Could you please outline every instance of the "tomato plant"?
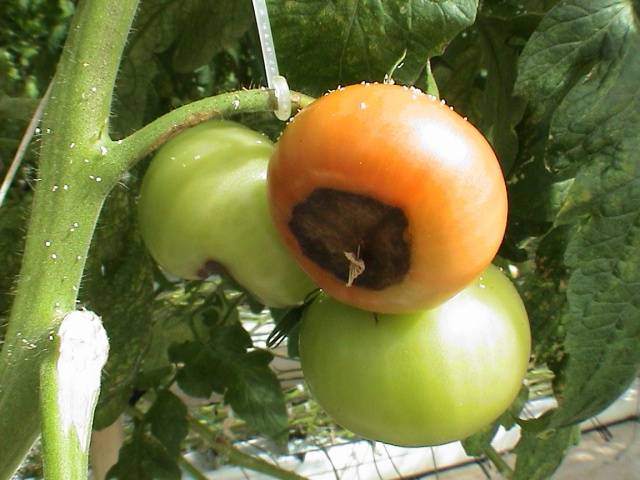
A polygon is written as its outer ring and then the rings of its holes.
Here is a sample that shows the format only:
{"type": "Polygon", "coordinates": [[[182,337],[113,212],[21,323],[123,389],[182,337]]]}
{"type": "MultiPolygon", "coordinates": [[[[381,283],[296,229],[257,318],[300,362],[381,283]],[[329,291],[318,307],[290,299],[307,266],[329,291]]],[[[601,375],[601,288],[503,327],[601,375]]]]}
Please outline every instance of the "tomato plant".
{"type": "Polygon", "coordinates": [[[318,285],[335,298],[361,308],[385,313],[403,313],[434,306],[459,291],[491,262],[502,240],[506,224],[507,200],[504,179],[495,155],[487,141],[469,122],[436,99],[412,88],[383,84],[362,84],[339,89],[323,97],[297,115],[284,131],[270,163],[268,180],[271,209],[276,226],[296,258],[318,285]]]}
{"type": "Polygon", "coordinates": [[[268,212],[265,179],[268,159],[274,147],[268,138],[239,124],[227,121],[210,121],[185,131],[167,143],[153,159],[143,179],[139,203],[139,221],[142,236],[154,259],[169,273],[187,279],[205,278],[214,273],[227,273],[268,306],[285,306],[300,303],[314,286],[299,268],[281,243],[273,226],[268,212]]]}
{"type": "MultiPolygon", "coordinates": [[[[513,472],[490,446],[496,423],[463,444],[469,456],[486,455],[507,478],[551,479],[585,423],[620,398],[639,372],[640,200],[640,119],[636,94],[640,65],[637,0],[448,0],[443,2],[349,1],[268,0],[253,13],[250,1],[59,0],[55,2],[2,0],[0,11],[0,254],[5,261],[0,286],[0,478],[38,477],[43,465],[36,459],[33,472],[13,473],[40,434],[46,478],[83,478],[87,472],[88,431],[105,427],[121,416],[134,417],[124,446],[110,445],[109,452],[121,451],[113,475],[177,479],[189,465],[181,455],[194,449],[214,449],[216,458],[283,479],[293,474],[235,448],[234,443],[265,435],[284,452],[287,432],[296,435],[296,452],[335,440],[336,429],[308,400],[308,389],[287,388],[297,373],[270,368],[275,357],[252,340],[255,300],[240,294],[229,283],[167,281],[146,252],[136,214],[140,185],[137,165],[180,132],[211,119],[238,118],[276,137],[285,127],[271,115],[289,102],[283,82],[273,83],[277,65],[289,84],[293,113],[321,98],[286,127],[279,152],[272,159],[272,201],[290,245],[329,292],[378,311],[443,301],[466,274],[487,262],[502,235],[501,208],[494,208],[490,170],[473,156],[458,155],[480,135],[446,106],[451,105],[485,136],[500,162],[508,191],[508,225],[497,260],[514,272],[531,322],[533,362],[526,381],[531,398],[551,395],[558,406],[539,419],[521,419],[513,472]],[[104,324],[109,340],[108,363],[90,377],[53,367],[63,352],[73,354],[66,366],[83,368],[104,357],[104,343],[91,338],[63,345],[61,322],[92,312],[84,326],[104,324]],[[354,86],[320,97],[337,86],[382,81],[391,69],[394,82],[437,93],[446,105],[399,86],[354,86]],[[422,136],[436,124],[415,114],[418,105],[453,128],[422,136]],[[214,400],[204,410],[172,394],[176,385],[187,394],[214,400]],[[274,40],[258,45],[256,37],[267,32],[268,12],[274,40]],[[59,399],[82,389],[82,406],[59,399]],[[69,435],[69,417],[77,434],[69,435]]],[[[155,198],[162,213],[149,231],[169,231],[161,251],[190,258],[184,276],[241,266],[266,293],[285,287],[272,304],[300,298],[290,260],[264,266],[277,257],[261,226],[248,227],[265,204],[250,192],[218,210],[219,216],[189,222],[188,209],[232,199],[233,184],[251,191],[264,182],[265,171],[234,160],[245,144],[218,159],[262,180],[235,182],[231,166],[203,193],[181,197],[175,184],[196,160],[184,155],[185,171],[170,168],[166,191],[155,198]],[[227,244],[210,249],[203,243],[214,233],[227,244]],[[178,243],[179,233],[194,233],[178,243]],[[217,231],[202,226],[210,219],[217,231]]],[[[272,314],[278,324],[270,344],[295,331],[308,303],[289,309],[262,310],[260,322],[272,314]]],[[[256,155],[271,156],[271,147],[255,145],[256,155]]],[[[342,347],[332,340],[327,357],[342,347]]],[[[298,470],[313,475],[307,462],[298,470]]],[[[101,450],[96,436],[90,450],[101,450]]]]}
{"type": "Polygon", "coordinates": [[[299,349],[305,379],[318,402],[342,426],[366,438],[403,446],[435,445],[465,438],[495,420],[517,396],[528,364],[530,348],[529,324],[524,306],[514,286],[496,267],[492,266],[455,297],[433,309],[405,315],[378,315],[339,303],[326,296],[319,297],[304,315],[299,340],[299,349]]]}

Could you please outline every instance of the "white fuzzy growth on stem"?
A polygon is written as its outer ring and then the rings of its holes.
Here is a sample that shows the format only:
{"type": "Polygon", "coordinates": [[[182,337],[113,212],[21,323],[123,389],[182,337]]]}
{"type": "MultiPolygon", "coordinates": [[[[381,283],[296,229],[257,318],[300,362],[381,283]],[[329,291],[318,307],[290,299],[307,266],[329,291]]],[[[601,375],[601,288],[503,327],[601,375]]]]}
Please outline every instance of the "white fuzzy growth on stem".
{"type": "Polygon", "coordinates": [[[95,313],[88,311],[75,311],[70,313],[63,319],[58,334],[60,345],[59,356],[56,366],[58,385],[57,401],[60,414],[61,425],[65,432],[70,433],[71,429],[75,429],[82,450],[86,453],[89,443],[93,414],[98,397],[100,388],[101,371],[108,357],[109,346],[108,339],[100,318],[95,313]]]}

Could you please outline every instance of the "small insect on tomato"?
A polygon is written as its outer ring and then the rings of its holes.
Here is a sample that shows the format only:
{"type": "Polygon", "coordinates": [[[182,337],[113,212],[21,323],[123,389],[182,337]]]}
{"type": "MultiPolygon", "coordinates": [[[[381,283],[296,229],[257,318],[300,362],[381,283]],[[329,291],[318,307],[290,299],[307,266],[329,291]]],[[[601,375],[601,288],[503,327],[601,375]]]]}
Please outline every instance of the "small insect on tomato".
{"type": "Polygon", "coordinates": [[[334,298],[364,309],[385,313],[405,313],[435,306],[461,290],[487,267],[495,255],[504,235],[507,213],[507,198],[505,184],[499,163],[489,143],[476,128],[437,99],[413,88],[384,84],[359,84],[333,91],[301,111],[285,129],[269,164],[268,183],[271,212],[276,227],[300,264],[316,283],[334,298]]]}

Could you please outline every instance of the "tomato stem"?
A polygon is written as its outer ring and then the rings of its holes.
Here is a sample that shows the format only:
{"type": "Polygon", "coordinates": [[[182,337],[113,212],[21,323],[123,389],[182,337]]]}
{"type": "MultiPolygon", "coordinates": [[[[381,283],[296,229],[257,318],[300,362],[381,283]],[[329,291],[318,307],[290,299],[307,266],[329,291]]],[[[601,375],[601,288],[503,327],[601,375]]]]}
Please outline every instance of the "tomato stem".
{"type": "MultiPolygon", "coordinates": [[[[138,161],[162,145],[182,131],[210,119],[227,118],[234,114],[245,113],[266,112],[274,109],[276,104],[275,94],[273,90],[263,89],[254,89],[223,94],[203,99],[180,107],[158,118],[124,139],[117,142],[114,148],[114,153],[121,158],[125,158],[127,162],[120,165],[121,173],[125,172],[138,161]]],[[[313,98],[297,92],[291,92],[292,106],[293,111],[301,109],[313,102],[313,98]]]]}
{"type": "Polygon", "coordinates": [[[188,417],[190,428],[213,449],[219,454],[225,457],[228,462],[232,464],[284,480],[303,480],[305,478],[293,472],[285,470],[277,466],[259,458],[244,453],[228,443],[224,440],[217,437],[216,433],[211,430],[205,425],[192,417],[188,417]]]}
{"type": "Polygon", "coordinates": [[[197,468],[190,462],[182,456],[178,456],[178,461],[179,465],[192,477],[197,480],[208,480],[208,477],[205,475],[197,468]]]}
{"type": "Polygon", "coordinates": [[[491,461],[503,477],[507,479],[512,479],[514,474],[513,470],[496,450],[490,445],[487,445],[483,450],[488,459],[491,461]]]}
{"type": "Polygon", "coordinates": [[[52,341],[56,346],[56,353],[45,359],[41,369],[41,397],[43,456],[44,469],[46,478],[53,480],[81,479],[86,478],[88,465],[89,445],[93,416],[100,388],[101,372],[108,355],[108,339],[100,318],[90,311],[73,311],[65,317],[57,334],[52,341]]]}
{"type": "MultiPolygon", "coordinates": [[[[42,361],[50,361],[55,352],[49,339],[65,316],[75,310],[83,272],[98,217],[108,194],[128,168],[181,130],[212,117],[244,112],[271,111],[275,105],[275,96],[270,90],[253,90],[227,94],[202,100],[175,110],[121,141],[113,141],[109,134],[109,121],[116,77],[126,41],[139,0],[84,0],[79,2],[52,85],[50,97],[42,119],[40,160],[32,210],[17,287],[0,359],[0,439],[12,439],[7,442],[0,441],[0,479],[10,478],[37,436],[42,416],[37,414],[38,406],[50,404],[55,387],[38,395],[40,380],[56,385],[52,368],[41,374],[42,361]]],[[[298,93],[293,99],[297,109],[314,100],[298,93]]],[[[43,446],[57,445],[54,438],[43,446]]]]}
{"type": "Polygon", "coordinates": [[[54,353],[50,339],[65,315],[76,309],[76,301],[87,254],[100,209],[111,187],[116,181],[118,159],[108,155],[110,144],[107,129],[115,80],[127,37],[139,0],[85,0],[79,2],[55,76],[49,100],[42,120],[40,161],[33,205],[16,293],[0,358],[0,440],[2,453],[0,457],[0,478],[10,478],[38,434],[40,417],[37,413],[39,399],[40,365],[54,353]]]}

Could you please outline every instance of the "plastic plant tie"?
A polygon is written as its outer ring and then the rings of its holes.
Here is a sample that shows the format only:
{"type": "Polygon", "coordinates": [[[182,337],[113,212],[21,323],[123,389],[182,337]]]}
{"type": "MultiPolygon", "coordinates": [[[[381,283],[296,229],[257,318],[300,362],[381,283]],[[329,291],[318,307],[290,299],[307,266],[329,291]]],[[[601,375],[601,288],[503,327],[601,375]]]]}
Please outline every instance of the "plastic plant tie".
{"type": "Polygon", "coordinates": [[[266,74],[268,87],[274,90],[276,99],[276,104],[275,116],[280,120],[285,121],[289,119],[291,115],[291,96],[287,81],[279,72],[273,39],[267,8],[265,0],[252,0],[260,39],[266,74]]]}

